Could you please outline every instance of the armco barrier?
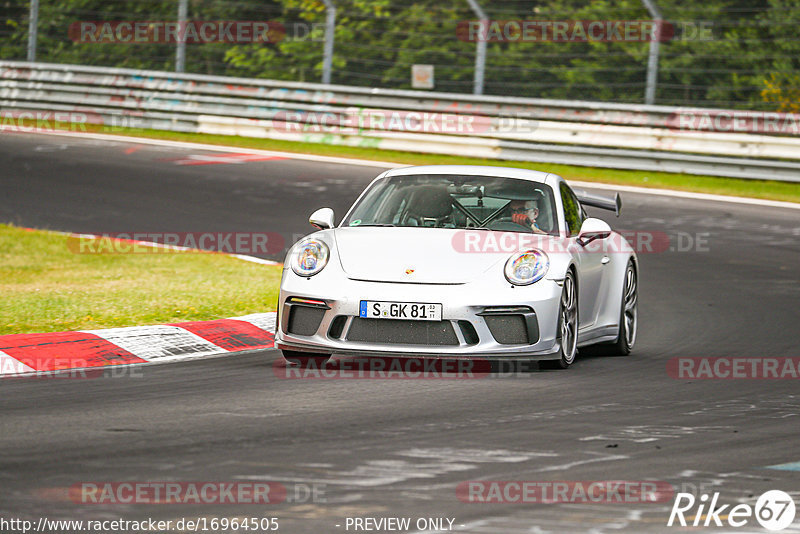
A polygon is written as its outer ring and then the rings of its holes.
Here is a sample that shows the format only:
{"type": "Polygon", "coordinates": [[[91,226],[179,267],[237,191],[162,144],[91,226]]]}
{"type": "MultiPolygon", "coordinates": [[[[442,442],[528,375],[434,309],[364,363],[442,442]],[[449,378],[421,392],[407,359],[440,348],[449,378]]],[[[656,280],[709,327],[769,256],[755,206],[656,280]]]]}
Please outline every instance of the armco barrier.
{"type": "MultiPolygon", "coordinates": [[[[800,133],[785,127],[765,136],[764,123],[746,112],[624,104],[501,97],[379,89],[84,66],[0,61],[0,106],[5,113],[61,111],[85,113],[86,122],[102,123],[109,127],[129,126],[177,131],[233,135],[514,160],[789,181],[800,181],[800,133]],[[356,123],[353,127],[340,127],[360,117],[373,115],[422,117],[425,113],[451,116],[469,123],[470,128],[437,131],[435,127],[421,132],[393,121],[356,123]],[[735,131],[714,131],[714,117],[731,117],[738,112],[735,131]],[[320,117],[330,118],[337,126],[317,123],[320,117]],[[692,116],[703,116],[707,120],[692,120],[692,116]]],[[[768,118],[778,123],[800,126],[800,116],[775,113],[768,118]]]]}

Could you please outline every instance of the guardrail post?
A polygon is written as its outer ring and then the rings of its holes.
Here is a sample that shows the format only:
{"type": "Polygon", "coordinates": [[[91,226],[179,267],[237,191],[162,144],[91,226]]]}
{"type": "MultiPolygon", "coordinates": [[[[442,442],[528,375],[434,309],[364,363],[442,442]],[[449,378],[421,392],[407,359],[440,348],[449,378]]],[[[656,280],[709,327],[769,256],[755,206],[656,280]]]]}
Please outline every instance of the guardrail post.
{"type": "Polygon", "coordinates": [[[30,0],[29,34],[28,38],[27,61],[32,62],[36,62],[37,40],[38,22],[39,0],[30,0]]]}
{"type": "Polygon", "coordinates": [[[658,72],[658,65],[661,31],[663,23],[662,16],[655,3],[651,0],[641,0],[656,23],[650,39],[650,45],[648,58],[647,77],[645,95],[645,104],[654,104],[658,72]]]}
{"type": "Polygon", "coordinates": [[[480,21],[481,29],[479,38],[476,44],[476,53],[474,73],[474,85],[473,94],[483,94],[486,48],[486,39],[489,21],[488,18],[476,0],[467,0],[468,4],[480,21]]]}
{"type": "Polygon", "coordinates": [[[334,37],[336,13],[336,7],[332,0],[323,0],[326,7],[326,24],[323,63],[322,84],[331,84],[331,75],[333,55],[334,45],[334,37]]]}
{"type": "Polygon", "coordinates": [[[180,73],[185,72],[186,39],[185,40],[186,30],[186,25],[188,6],[188,0],[179,0],[178,7],[178,25],[179,29],[178,36],[178,40],[176,50],[176,60],[175,71],[180,73]]]}

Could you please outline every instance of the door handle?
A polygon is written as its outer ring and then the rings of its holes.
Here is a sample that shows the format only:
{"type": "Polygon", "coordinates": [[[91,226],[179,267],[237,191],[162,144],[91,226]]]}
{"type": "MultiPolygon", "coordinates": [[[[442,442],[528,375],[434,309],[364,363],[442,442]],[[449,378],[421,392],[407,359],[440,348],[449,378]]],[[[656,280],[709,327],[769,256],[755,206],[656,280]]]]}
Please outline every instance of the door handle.
{"type": "Polygon", "coordinates": [[[601,263],[604,265],[608,263],[609,263],[610,259],[608,256],[604,256],[601,260],[601,263]]]}

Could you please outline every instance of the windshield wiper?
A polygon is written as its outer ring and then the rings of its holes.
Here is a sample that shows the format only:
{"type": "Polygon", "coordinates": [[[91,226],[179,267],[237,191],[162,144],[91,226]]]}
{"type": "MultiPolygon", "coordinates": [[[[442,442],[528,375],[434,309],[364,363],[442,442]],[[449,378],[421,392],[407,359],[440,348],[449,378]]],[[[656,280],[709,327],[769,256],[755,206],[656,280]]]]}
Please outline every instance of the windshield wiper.
{"type": "Polygon", "coordinates": [[[370,223],[366,224],[361,224],[350,227],[394,227],[398,226],[396,224],[388,223],[370,223]]]}

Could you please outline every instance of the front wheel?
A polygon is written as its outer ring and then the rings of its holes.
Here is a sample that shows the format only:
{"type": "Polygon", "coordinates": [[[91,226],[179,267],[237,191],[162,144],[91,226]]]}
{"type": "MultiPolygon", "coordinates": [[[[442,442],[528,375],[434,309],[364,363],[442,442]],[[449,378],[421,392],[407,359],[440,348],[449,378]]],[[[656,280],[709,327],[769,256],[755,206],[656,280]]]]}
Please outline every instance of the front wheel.
{"type": "Polygon", "coordinates": [[[574,362],[577,352],[578,312],[578,300],[577,285],[572,271],[568,271],[564,280],[560,302],[558,328],[558,339],[560,347],[558,362],[561,368],[566,369],[574,362]]]}

